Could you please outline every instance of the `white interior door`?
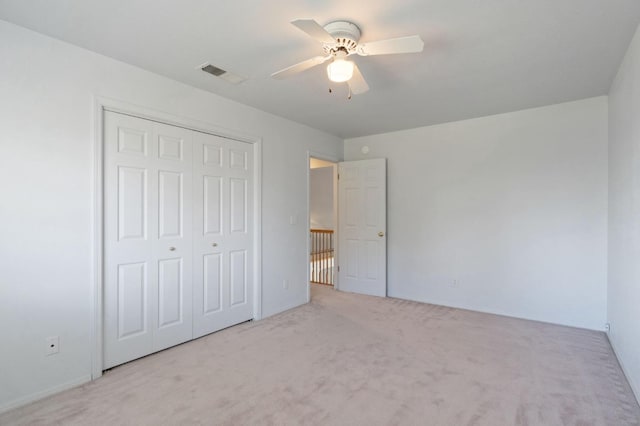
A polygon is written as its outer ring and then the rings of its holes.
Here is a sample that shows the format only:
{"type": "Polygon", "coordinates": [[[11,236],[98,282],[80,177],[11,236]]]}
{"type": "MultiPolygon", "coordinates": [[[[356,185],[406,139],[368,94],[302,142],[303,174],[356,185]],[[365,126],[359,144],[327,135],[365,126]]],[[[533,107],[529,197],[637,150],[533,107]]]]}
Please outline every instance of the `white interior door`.
{"type": "Polygon", "coordinates": [[[196,133],[194,137],[194,191],[197,195],[194,199],[194,286],[193,312],[194,337],[198,337],[253,318],[252,256],[253,228],[253,145],[204,133],[196,133]]]}
{"type": "Polygon", "coordinates": [[[192,131],[116,113],[105,112],[104,121],[105,160],[104,289],[104,369],[192,339],[192,131]]]}
{"type": "Polygon", "coordinates": [[[339,225],[338,281],[340,290],[385,297],[387,292],[386,275],[386,159],[367,160],[343,162],[339,163],[338,197],[339,225]]]}

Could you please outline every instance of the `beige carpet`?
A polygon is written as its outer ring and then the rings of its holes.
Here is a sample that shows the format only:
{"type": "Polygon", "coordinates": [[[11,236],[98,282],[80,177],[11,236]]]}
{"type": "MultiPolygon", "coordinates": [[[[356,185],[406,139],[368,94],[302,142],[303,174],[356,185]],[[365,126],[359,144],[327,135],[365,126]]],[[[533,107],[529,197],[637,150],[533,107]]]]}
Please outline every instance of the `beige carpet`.
{"type": "Polygon", "coordinates": [[[151,425],[218,424],[241,425],[271,424],[364,425],[640,425],[640,410],[603,333],[588,331],[393,299],[384,299],[336,292],[329,288],[314,286],[312,303],[259,322],[246,323],[111,370],[98,380],[0,416],[0,424],[53,424],[78,425],[110,424],[151,425]]]}

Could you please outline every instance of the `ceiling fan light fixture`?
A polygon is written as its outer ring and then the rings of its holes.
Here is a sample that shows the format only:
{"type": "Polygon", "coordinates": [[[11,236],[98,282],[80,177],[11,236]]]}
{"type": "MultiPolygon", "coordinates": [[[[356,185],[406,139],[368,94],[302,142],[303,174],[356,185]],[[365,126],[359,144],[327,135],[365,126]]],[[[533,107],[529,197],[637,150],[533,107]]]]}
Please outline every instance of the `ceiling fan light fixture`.
{"type": "Polygon", "coordinates": [[[353,75],[354,67],[354,63],[343,59],[336,59],[327,66],[327,72],[329,80],[338,83],[345,82],[351,79],[353,75]]]}
{"type": "Polygon", "coordinates": [[[272,78],[282,79],[309,69],[334,59],[327,67],[328,80],[338,83],[348,82],[350,94],[362,94],[370,89],[358,67],[353,62],[344,60],[351,55],[368,56],[423,52],[424,44],[419,35],[415,35],[368,42],[363,44],[359,43],[361,32],[359,27],[354,23],[342,20],[334,21],[322,26],[312,19],[296,19],[290,23],[314,39],[322,43],[325,56],[317,56],[283,69],[272,74],[272,78]]]}

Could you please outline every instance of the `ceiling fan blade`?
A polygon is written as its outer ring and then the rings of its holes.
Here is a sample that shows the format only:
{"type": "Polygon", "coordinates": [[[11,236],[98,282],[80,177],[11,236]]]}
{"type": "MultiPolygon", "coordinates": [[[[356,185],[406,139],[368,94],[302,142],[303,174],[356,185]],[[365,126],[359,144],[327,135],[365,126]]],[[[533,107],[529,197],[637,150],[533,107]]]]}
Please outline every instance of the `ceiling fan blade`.
{"type": "Polygon", "coordinates": [[[409,36],[384,40],[360,44],[357,47],[357,53],[362,56],[377,55],[421,52],[424,47],[424,43],[418,34],[417,35],[409,36]]]}
{"type": "Polygon", "coordinates": [[[369,87],[358,67],[354,64],[353,76],[348,82],[350,89],[353,94],[360,94],[364,93],[369,90],[369,87]]]}
{"type": "Polygon", "coordinates": [[[292,24],[313,38],[322,43],[336,43],[336,39],[332,36],[321,26],[313,19],[298,19],[291,22],[292,24]]]}
{"type": "Polygon", "coordinates": [[[281,79],[289,77],[293,75],[301,72],[313,67],[321,64],[325,62],[333,56],[330,55],[328,56],[318,56],[296,64],[288,67],[282,70],[276,72],[271,75],[271,77],[277,79],[281,79]]]}

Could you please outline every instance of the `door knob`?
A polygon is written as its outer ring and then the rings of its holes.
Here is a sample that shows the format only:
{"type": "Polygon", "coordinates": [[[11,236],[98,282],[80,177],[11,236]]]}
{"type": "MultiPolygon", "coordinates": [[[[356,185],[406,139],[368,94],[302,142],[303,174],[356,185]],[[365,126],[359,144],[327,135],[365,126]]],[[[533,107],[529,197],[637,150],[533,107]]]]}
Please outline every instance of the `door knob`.
{"type": "Polygon", "coordinates": [[[174,247],[170,247],[169,249],[170,251],[174,251],[177,249],[174,247]]]}
{"type": "Polygon", "coordinates": [[[217,247],[219,245],[216,243],[212,243],[213,248],[214,247],[217,247]]]}
{"type": "Polygon", "coordinates": [[[381,237],[385,236],[384,235],[384,233],[385,232],[382,231],[378,232],[378,236],[381,237]]]}

